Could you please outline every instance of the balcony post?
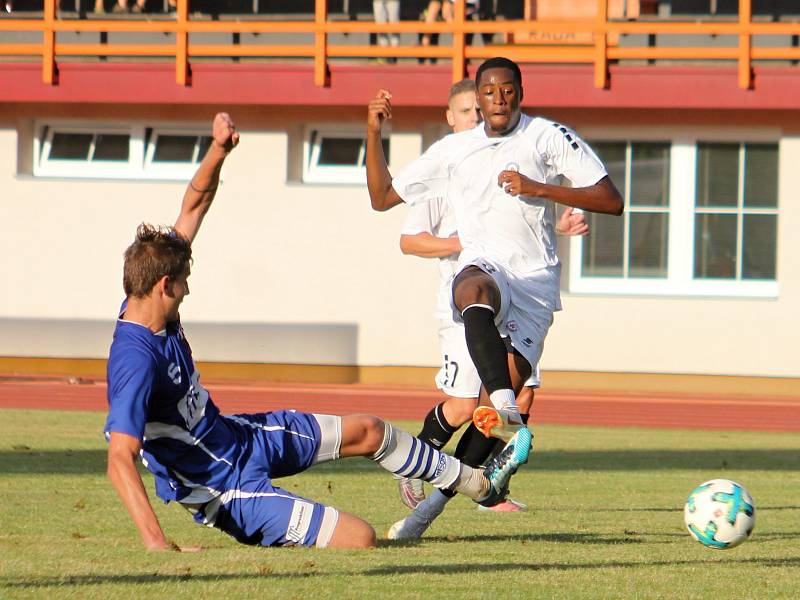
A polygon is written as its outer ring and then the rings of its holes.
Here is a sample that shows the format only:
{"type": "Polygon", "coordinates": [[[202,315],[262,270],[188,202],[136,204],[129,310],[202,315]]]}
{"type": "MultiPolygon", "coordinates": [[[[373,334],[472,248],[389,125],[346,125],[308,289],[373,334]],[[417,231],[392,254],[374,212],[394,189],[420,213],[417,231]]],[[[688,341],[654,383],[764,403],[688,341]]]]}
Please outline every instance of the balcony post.
{"type": "Polygon", "coordinates": [[[55,42],[56,34],[54,29],[54,25],[56,20],[56,0],[44,0],[43,25],[42,64],[42,79],[44,84],[49,85],[56,85],[58,81],[57,67],[55,59],[55,42]]]}
{"type": "Polygon", "coordinates": [[[452,75],[454,83],[463,79],[467,76],[465,49],[466,49],[464,28],[466,20],[466,0],[456,0],[454,3],[454,21],[453,44],[452,69],[452,75]]]}
{"type": "Polygon", "coordinates": [[[176,20],[178,27],[176,33],[176,84],[183,86],[190,85],[190,74],[188,58],[188,22],[189,0],[177,0],[176,13],[176,20]]]}
{"type": "Polygon", "coordinates": [[[326,28],[328,17],[328,13],[327,0],[316,0],[315,5],[315,24],[316,30],[314,36],[315,43],[314,62],[314,82],[316,86],[327,87],[330,85],[330,74],[327,59],[327,49],[328,41],[326,28]]]}
{"type": "Polygon", "coordinates": [[[597,5],[596,26],[594,34],[595,51],[594,64],[594,85],[596,88],[603,89],[608,87],[608,60],[607,53],[608,39],[607,28],[608,0],[597,0],[597,5]]]}
{"type": "Polygon", "coordinates": [[[739,24],[740,28],[739,41],[738,72],[738,84],[741,89],[752,89],[752,76],[751,53],[752,40],[750,32],[752,12],[752,0],[739,0],[739,24]]]}

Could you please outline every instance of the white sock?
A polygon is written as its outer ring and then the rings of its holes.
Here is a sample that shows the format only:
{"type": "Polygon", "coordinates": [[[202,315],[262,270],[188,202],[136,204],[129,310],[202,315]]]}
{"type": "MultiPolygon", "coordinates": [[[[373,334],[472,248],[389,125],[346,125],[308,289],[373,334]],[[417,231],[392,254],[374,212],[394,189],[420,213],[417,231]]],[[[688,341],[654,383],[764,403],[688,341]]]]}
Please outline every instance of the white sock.
{"type": "Polygon", "coordinates": [[[515,412],[519,412],[516,402],[516,397],[512,389],[500,389],[493,392],[489,395],[489,398],[495,408],[499,410],[509,410],[515,412]]]}
{"type": "Polygon", "coordinates": [[[474,500],[481,500],[487,497],[490,491],[490,484],[484,475],[482,469],[476,469],[461,463],[461,468],[458,479],[452,489],[474,500]]]}
{"type": "Polygon", "coordinates": [[[381,447],[372,458],[385,469],[399,476],[424,480],[439,488],[449,487],[459,481],[462,464],[456,459],[439,451],[422,441],[401,430],[392,427],[389,423],[385,423],[385,435],[381,447]]]}
{"type": "Polygon", "coordinates": [[[430,523],[441,514],[447,503],[455,496],[447,496],[438,489],[436,489],[415,508],[409,516],[411,518],[416,519],[430,523]]]}

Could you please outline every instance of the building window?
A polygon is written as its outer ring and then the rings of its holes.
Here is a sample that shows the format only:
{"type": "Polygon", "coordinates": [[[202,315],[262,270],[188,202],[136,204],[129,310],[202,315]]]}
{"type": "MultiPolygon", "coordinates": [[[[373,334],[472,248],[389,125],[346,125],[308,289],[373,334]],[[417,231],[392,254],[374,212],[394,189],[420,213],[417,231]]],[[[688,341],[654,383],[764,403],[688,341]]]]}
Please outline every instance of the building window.
{"type": "Polygon", "coordinates": [[[130,152],[131,132],[122,128],[95,129],[91,130],[63,125],[45,125],[40,128],[40,134],[37,141],[39,150],[34,174],[73,177],[84,176],[88,173],[102,177],[126,176],[131,173],[130,152]]]}
{"type": "MultiPolygon", "coordinates": [[[[307,128],[304,145],[303,181],[309,183],[366,184],[365,158],[366,150],[366,142],[362,131],[331,128],[307,128]]],[[[389,138],[382,138],[384,155],[389,158],[389,138]]]]}
{"type": "Polygon", "coordinates": [[[577,293],[602,293],[774,297],[778,288],[776,278],[778,214],[778,144],[773,142],[709,141],[700,138],[673,140],[598,140],[591,143],[625,199],[625,215],[617,217],[589,213],[590,235],[571,239],[569,291],[577,293]]]}
{"type": "Polygon", "coordinates": [[[144,172],[150,177],[187,179],[191,177],[202,160],[212,141],[213,137],[183,130],[145,128],[144,137],[145,156],[144,161],[144,172]]]}
{"type": "Polygon", "coordinates": [[[605,164],[611,178],[619,187],[628,207],[622,218],[592,213],[587,216],[592,234],[584,241],[581,274],[590,277],[667,277],[668,251],[670,144],[666,142],[597,142],[592,145],[605,164]]]}
{"type": "Polygon", "coordinates": [[[698,147],[695,209],[694,278],[702,279],[775,280],[776,271],[777,201],[777,170],[778,144],[699,143],[698,147]]]}
{"type": "Polygon", "coordinates": [[[157,128],[136,124],[122,126],[107,124],[76,124],[65,122],[37,123],[37,134],[34,146],[34,176],[75,178],[171,179],[185,181],[191,177],[211,144],[212,138],[189,128],[157,128]]]}

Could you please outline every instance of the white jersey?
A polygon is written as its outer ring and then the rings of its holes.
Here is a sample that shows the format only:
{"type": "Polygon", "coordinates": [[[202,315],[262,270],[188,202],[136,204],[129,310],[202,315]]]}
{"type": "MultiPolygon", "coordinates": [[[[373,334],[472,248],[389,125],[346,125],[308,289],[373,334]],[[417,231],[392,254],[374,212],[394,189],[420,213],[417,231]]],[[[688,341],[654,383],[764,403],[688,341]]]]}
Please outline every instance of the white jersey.
{"type": "Polygon", "coordinates": [[[505,170],[514,170],[535,181],[558,185],[563,175],[576,187],[592,186],[607,175],[605,168],[591,149],[570,129],[543,118],[533,118],[523,114],[517,127],[508,135],[494,138],[486,136],[483,124],[464,132],[449,135],[434,144],[419,158],[405,168],[393,180],[393,187],[402,199],[411,205],[444,197],[453,210],[462,247],[459,264],[466,264],[478,258],[487,258],[524,278],[538,282],[533,299],[551,310],[560,310],[560,265],[556,254],[555,203],[545,198],[508,195],[498,184],[498,175],[505,170]]]}
{"type": "MultiPolygon", "coordinates": [[[[401,233],[405,235],[413,235],[425,232],[440,238],[448,238],[457,234],[455,216],[451,208],[443,197],[439,196],[426,201],[410,205],[401,233]]],[[[438,258],[439,284],[435,313],[436,318],[452,323],[452,312],[450,299],[451,293],[452,281],[459,268],[458,254],[438,258]]]]}

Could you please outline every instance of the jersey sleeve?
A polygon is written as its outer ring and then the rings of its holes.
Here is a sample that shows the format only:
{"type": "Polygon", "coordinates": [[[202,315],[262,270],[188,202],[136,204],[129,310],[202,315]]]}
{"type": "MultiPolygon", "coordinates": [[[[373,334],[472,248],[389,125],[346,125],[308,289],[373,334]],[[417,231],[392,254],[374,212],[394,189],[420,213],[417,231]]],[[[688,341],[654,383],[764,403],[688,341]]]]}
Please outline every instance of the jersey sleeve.
{"type": "Polygon", "coordinates": [[[108,390],[109,412],[105,428],[106,435],[112,432],[121,432],[142,440],[146,424],[149,401],[156,381],[157,374],[155,361],[153,357],[139,350],[132,350],[128,352],[123,352],[109,359],[108,372],[108,390]]]}
{"type": "Polygon", "coordinates": [[[444,145],[441,140],[434,144],[420,157],[402,169],[398,175],[392,179],[392,186],[403,201],[410,205],[425,202],[437,197],[446,197],[448,176],[444,158],[444,145]]]}
{"type": "Polygon", "coordinates": [[[401,230],[401,235],[414,235],[420,233],[427,233],[434,235],[442,220],[441,210],[442,198],[435,198],[427,201],[414,204],[409,206],[405,221],[401,230]]]}
{"type": "Polygon", "coordinates": [[[546,122],[550,124],[545,129],[546,133],[540,138],[538,152],[543,156],[555,175],[562,175],[569,179],[573,187],[587,187],[595,184],[608,174],[602,162],[587,143],[582,140],[574,131],[558,123],[546,122]]]}

